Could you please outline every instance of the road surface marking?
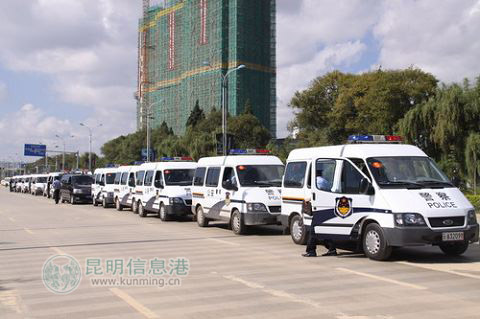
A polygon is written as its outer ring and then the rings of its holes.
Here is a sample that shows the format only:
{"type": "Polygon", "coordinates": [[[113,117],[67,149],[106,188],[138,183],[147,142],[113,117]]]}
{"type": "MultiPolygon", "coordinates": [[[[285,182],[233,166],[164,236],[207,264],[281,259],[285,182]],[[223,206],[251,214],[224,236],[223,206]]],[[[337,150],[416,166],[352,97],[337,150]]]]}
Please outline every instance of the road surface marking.
{"type": "Polygon", "coordinates": [[[28,228],[24,228],[25,231],[30,234],[34,234],[35,233],[28,228]]]}
{"type": "Polygon", "coordinates": [[[236,282],[240,283],[250,288],[254,289],[258,289],[264,292],[273,296],[281,298],[286,299],[292,302],[299,303],[317,308],[321,308],[321,305],[310,299],[306,298],[280,290],[267,288],[260,284],[253,282],[248,281],[238,277],[231,275],[224,275],[223,278],[236,282]]]}
{"type": "Polygon", "coordinates": [[[7,308],[13,309],[16,313],[21,314],[22,312],[20,304],[20,298],[16,290],[6,290],[4,291],[0,291],[0,305],[2,305],[6,307],[7,308]]]}
{"type": "Polygon", "coordinates": [[[158,318],[158,316],[152,311],[146,307],[135,300],[135,299],[125,292],[117,288],[110,288],[109,290],[118,297],[120,298],[137,311],[141,314],[147,318],[158,318]]]}
{"type": "MultiPolygon", "coordinates": [[[[426,264],[418,264],[402,261],[397,262],[397,263],[424,269],[438,271],[470,278],[476,279],[480,279],[480,275],[476,275],[448,269],[447,269],[442,268],[449,265],[447,264],[442,264],[438,265],[430,264],[432,265],[426,264]]],[[[469,268],[461,269],[466,271],[473,270],[478,272],[479,269],[478,262],[476,262],[472,264],[467,264],[465,265],[469,268]]],[[[466,267],[463,265],[459,264],[455,264],[456,267],[466,267]]]]}
{"type": "Polygon", "coordinates": [[[16,221],[13,217],[9,217],[9,219],[11,222],[15,222],[16,221]]]}
{"type": "Polygon", "coordinates": [[[238,243],[236,243],[220,239],[214,238],[207,238],[210,240],[218,242],[225,244],[231,245],[234,246],[240,246],[240,244],[238,243]]]}
{"type": "Polygon", "coordinates": [[[423,290],[427,289],[427,287],[422,286],[399,281],[392,279],[379,276],[361,272],[339,267],[340,268],[336,268],[336,270],[353,274],[377,280],[391,283],[414,289],[423,290]]]}
{"type": "Polygon", "coordinates": [[[51,249],[57,253],[57,254],[62,255],[63,255],[67,254],[60,249],[56,247],[50,247],[50,249],[51,249]]]}

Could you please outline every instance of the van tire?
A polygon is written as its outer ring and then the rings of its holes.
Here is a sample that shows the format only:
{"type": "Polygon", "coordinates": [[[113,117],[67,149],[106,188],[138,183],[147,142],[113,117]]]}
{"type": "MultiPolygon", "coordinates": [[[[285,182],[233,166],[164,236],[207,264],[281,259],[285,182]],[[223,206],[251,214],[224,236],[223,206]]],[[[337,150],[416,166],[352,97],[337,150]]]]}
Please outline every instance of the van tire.
{"type": "Polygon", "coordinates": [[[461,242],[442,243],[439,246],[443,253],[447,255],[448,256],[459,256],[463,254],[468,248],[469,244],[467,241],[465,241],[461,242]]]}
{"type": "Polygon", "coordinates": [[[71,205],[75,205],[75,202],[74,197],[71,193],[70,198],[70,203],[71,205]]]}
{"type": "Polygon", "coordinates": [[[305,245],[307,242],[308,236],[308,232],[305,225],[304,224],[301,216],[297,214],[294,215],[290,222],[290,228],[289,226],[291,237],[294,243],[298,245],[305,245]]]}
{"type": "Polygon", "coordinates": [[[108,208],[108,203],[107,205],[106,199],[104,196],[102,200],[102,205],[104,209],[108,208]]]}
{"type": "Polygon", "coordinates": [[[230,226],[234,234],[238,235],[242,235],[246,233],[247,231],[247,227],[244,223],[244,221],[241,214],[238,210],[234,210],[231,215],[230,222],[230,226]]]}
{"type": "Polygon", "coordinates": [[[197,209],[196,214],[197,223],[199,227],[207,227],[209,223],[209,221],[204,215],[203,209],[200,205],[197,209]]]}
{"type": "Polygon", "coordinates": [[[383,261],[388,260],[392,252],[392,247],[388,245],[382,229],[377,223],[371,223],[366,226],[362,239],[363,241],[363,248],[365,255],[369,258],[374,260],[383,261]]]}
{"type": "Polygon", "coordinates": [[[170,216],[167,214],[165,206],[163,203],[160,203],[159,211],[158,215],[161,220],[164,221],[168,221],[170,220],[170,216]]]}
{"type": "Polygon", "coordinates": [[[147,216],[147,212],[144,207],[142,203],[142,202],[139,201],[137,205],[138,207],[138,212],[139,216],[143,218],[147,216]]]}
{"type": "Polygon", "coordinates": [[[136,199],[133,199],[132,202],[132,206],[131,208],[133,213],[136,214],[138,213],[138,207],[136,199]]]}
{"type": "Polygon", "coordinates": [[[98,206],[98,204],[95,196],[92,197],[92,202],[93,206],[96,206],[94,207],[98,206]]]}
{"type": "Polygon", "coordinates": [[[122,211],[123,209],[123,207],[118,197],[116,199],[116,207],[117,211],[122,211]]]}

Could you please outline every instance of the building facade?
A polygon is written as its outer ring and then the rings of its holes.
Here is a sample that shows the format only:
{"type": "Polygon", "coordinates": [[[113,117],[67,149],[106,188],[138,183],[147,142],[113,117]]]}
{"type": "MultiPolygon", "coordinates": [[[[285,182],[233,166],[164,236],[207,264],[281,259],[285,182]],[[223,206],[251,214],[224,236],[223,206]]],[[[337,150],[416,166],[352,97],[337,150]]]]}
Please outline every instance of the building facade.
{"type": "Polygon", "coordinates": [[[144,16],[139,23],[139,64],[138,89],[136,93],[137,105],[137,127],[144,128],[148,117],[153,128],[164,122],[177,134],[184,134],[188,117],[197,102],[207,115],[212,108],[221,109],[222,75],[243,63],[246,67],[230,74],[227,79],[228,91],[227,107],[230,115],[242,114],[247,104],[251,106],[254,114],[271,133],[274,138],[276,134],[276,75],[275,0],[167,0],[160,5],[144,8],[144,16]]]}

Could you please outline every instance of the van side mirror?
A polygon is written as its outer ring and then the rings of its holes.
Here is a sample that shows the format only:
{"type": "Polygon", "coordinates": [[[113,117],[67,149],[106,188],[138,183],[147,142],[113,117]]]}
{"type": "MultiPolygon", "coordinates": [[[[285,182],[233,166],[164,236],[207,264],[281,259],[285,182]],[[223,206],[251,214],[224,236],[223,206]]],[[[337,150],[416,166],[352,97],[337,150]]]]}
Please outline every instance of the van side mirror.
{"type": "Polygon", "coordinates": [[[360,193],[363,194],[370,195],[374,195],[375,193],[375,191],[372,184],[370,183],[368,179],[364,178],[362,178],[360,182],[360,193]]]}
{"type": "Polygon", "coordinates": [[[238,187],[235,185],[229,180],[225,181],[222,182],[222,187],[227,190],[236,191],[238,191],[238,187]]]}
{"type": "Polygon", "coordinates": [[[162,183],[159,181],[155,181],[154,185],[156,189],[157,188],[163,189],[164,187],[163,183],[162,183]]]}

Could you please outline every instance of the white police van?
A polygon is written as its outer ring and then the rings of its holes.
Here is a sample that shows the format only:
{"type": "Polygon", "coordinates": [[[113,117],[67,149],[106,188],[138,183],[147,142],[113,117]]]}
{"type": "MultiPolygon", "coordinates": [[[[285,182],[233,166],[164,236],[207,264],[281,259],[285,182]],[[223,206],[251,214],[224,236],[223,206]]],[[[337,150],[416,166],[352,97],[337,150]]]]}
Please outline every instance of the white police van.
{"type": "Polygon", "coordinates": [[[32,195],[36,196],[40,194],[44,195],[43,194],[46,188],[48,175],[43,174],[37,174],[32,177],[32,182],[30,191],[32,195]]]}
{"type": "Polygon", "coordinates": [[[46,185],[44,189],[43,196],[50,198],[54,196],[53,195],[54,190],[52,186],[54,180],[58,179],[59,181],[64,173],[56,172],[52,172],[54,173],[49,173],[47,176],[47,181],[46,185]]]}
{"type": "Polygon", "coordinates": [[[94,181],[92,185],[92,202],[94,206],[97,206],[100,202],[104,208],[106,208],[114,204],[114,181],[116,176],[117,168],[100,168],[95,170],[93,175],[94,181]]]}
{"type": "Polygon", "coordinates": [[[140,169],[145,171],[143,183],[140,187],[142,195],[138,197],[136,206],[140,217],[146,217],[148,213],[153,213],[158,215],[162,221],[167,221],[175,217],[179,217],[191,215],[191,209],[192,199],[191,190],[196,164],[191,157],[162,157],[159,162],[141,164],[140,169]]]}
{"type": "Polygon", "coordinates": [[[206,227],[211,220],[220,220],[227,221],[235,234],[242,234],[246,232],[248,226],[255,225],[277,224],[277,217],[280,213],[281,204],[280,189],[284,166],[280,159],[274,156],[269,155],[267,150],[231,150],[229,156],[207,157],[199,160],[195,174],[192,192],[192,211],[200,227],[206,227]]]}
{"type": "Polygon", "coordinates": [[[134,190],[135,184],[135,179],[134,172],[138,166],[120,166],[117,170],[117,175],[114,184],[115,184],[114,191],[114,198],[116,209],[121,212],[124,208],[131,207],[131,198],[130,196],[134,190]]]}
{"type": "Polygon", "coordinates": [[[398,144],[402,137],[396,136],[357,135],[349,137],[349,141],[356,144],[297,149],[289,153],[282,189],[282,224],[290,230],[294,243],[302,244],[306,242],[309,231],[313,231],[318,240],[333,240],[341,244],[354,244],[370,258],[378,260],[388,259],[393,247],[425,245],[438,245],[445,254],[458,256],[467,250],[469,243],[478,241],[479,228],[473,206],[424,152],[412,145],[398,144]]]}

